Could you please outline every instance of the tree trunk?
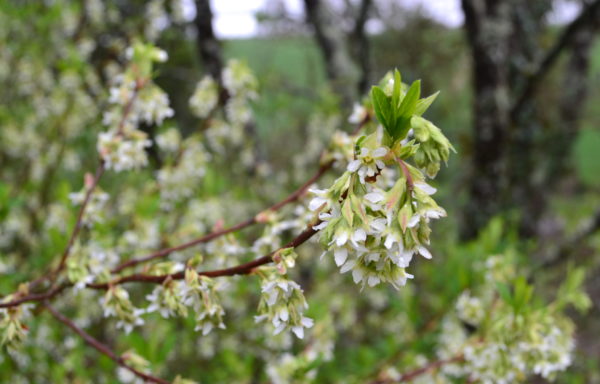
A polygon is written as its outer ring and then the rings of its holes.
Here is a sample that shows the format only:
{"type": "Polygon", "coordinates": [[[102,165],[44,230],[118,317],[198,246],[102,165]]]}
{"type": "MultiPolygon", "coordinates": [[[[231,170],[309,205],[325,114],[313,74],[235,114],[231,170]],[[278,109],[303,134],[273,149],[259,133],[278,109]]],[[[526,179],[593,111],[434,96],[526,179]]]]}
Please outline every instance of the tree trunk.
{"type": "Polygon", "coordinates": [[[209,0],[196,0],[196,12],[195,23],[197,31],[197,45],[199,53],[206,70],[215,80],[220,81],[220,77],[223,64],[221,49],[219,42],[215,36],[212,24],[213,15],[209,0]]]}
{"type": "Polygon", "coordinates": [[[473,147],[471,166],[471,182],[469,187],[470,199],[466,208],[461,230],[462,238],[473,238],[491,217],[501,211],[501,199],[505,183],[504,174],[508,127],[510,120],[509,86],[508,81],[509,39],[512,29],[510,18],[510,3],[506,0],[462,0],[465,17],[465,26],[468,40],[471,46],[473,66],[474,98],[473,104],[474,112],[473,147]]]}
{"type": "Polygon", "coordinates": [[[360,78],[360,71],[357,65],[351,57],[345,34],[326,3],[320,0],[304,0],[307,20],[314,30],[316,40],[325,61],[327,75],[335,92],[341,97],[342,104],[347,110],[358,99],[358,85],[360,78]]]}

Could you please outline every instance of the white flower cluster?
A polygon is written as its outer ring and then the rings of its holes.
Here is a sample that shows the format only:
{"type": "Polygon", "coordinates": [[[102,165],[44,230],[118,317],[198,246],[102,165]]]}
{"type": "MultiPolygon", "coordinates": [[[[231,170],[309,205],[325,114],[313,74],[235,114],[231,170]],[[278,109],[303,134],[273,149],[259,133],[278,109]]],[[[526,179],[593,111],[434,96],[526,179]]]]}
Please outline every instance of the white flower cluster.
{"type": "Polygon", "coordinates": [[[98,151],[102,158],[106,169],[111,169],[117,172],[138,169],[148,164],[147,154],[145,149],[152,145],[151,141],[147,139],[147,134],[138,130],[134,130],[125,136],[114,131],[103,132],[98,135],[98,151]]]}
{"type": "MultiPolygon", "coordinates": [[[[127,365],[141,372],[149,374],[150,373],[150,363],[145,359],[132,351],[127,351],[120,356],[125,361],[127,365]]],[[[129,370],[123,367],[117,367],[117,377],[120,382],[126,384],[144,384],[147,382],[140,378],[129,370]]]]}
{"type": "Polygon", "coordinates": [[[464,351],[465,363],[465,371],[470,373],[472,378],[478,382],[487,383],[512,383],[517,382],[528,376],[536,374],[548,379],[553,379],[557,372],[563,371],[571,365],[574,346],[573,338],[570,332],[557,326],[545,323],[534,327],[529,337],[519,338],[514,343],[490,342],[467,346],[464,351]]]}
{"type": "MultiPolygon", "coordinates": [[[[6,346],[10,348],[17,348],[25,339],[29,330],[22,322],[22,320],[30,316],[30,312],[33,307],[31,304],[23,304],[19,306],[6,308],[0,308],[0,347],[6,346]]],[[[17,298],[15,295],[9,295],[0,300],[0,302],[9,302],[17,298]]]]}
{"type": "Polygon", "coordinates": [[[256,97],[257,81],[247,64],[242,61],[233,59],[228,61],[228,62],[222,73],[222,81],[224,86],[232,97],[242,96],[248,99],[252,99],[256,97]]]}
{"type": "Polygon", "coordinates": [[[144,324],[142,316],[145,312],[145,309],[135,308],[131,302],[128,292],[120,286],[112,286],[107,291],[101,301],[101,305],[103,309],[104,317],[114,317],[118,319],[116,326],[129,334],[135,326],[140,326],[144,324]]]}
{"type": "Polygon", "coordinates": [[[466,323],[475,326],[479,325],[483,319],[485,315],[485,310],[482,302],[479,298],[471,296],[470,291],[464,291],[460,296],[457,301],[456,306],[457,314],[460,319],[466,323]]]}
{"type": "Polygon", "coordinates": [[[200,140],[198,136],[191,136],[184,141],[180,155],[175,164],[165,166],[158,171],[157,176],[158,183],[160,187],[161,202],[164,207],[169,208],[173,204],[191,196],[200,186],[205,173],[205,166],[210,157],[200,140]]]}
{"type": "Polygon", "coordinates": [[[437,352],[439,359],[450,359],[461,355],[464,361],[445,365],[441,371],[446,375],[453,378],[468,377],[473,381],[484,383],[507,383],[524,382],[529,376],[538,375],[552,381],[558,372],[563,371],[572,363],[574,346],[574,327],[572,322],[559,311],[568,303],[584,308],[589,305],[589,299],[579,289],[584,276],[578,272],[571,273],[558,291],[557,300],[542,306],[530,303],[525,309],[523,305],[532,300],[532,287],[527,285],[524,279],[515,277],[513,266],[509,260],[500,256],[492,256],[486,260],[485,268],[482,272],[486,277],[474,296],[473,291],[464,291],[457,300],[455,311],[448,314],[443,321],[437,352]],[[499,292],[500,287],[510,283],[514,285],[512,289],[499,292]]]}
{"type": "Polygon", "coordinates": [[[97,148],[106,168],[117,172],[136,169],[146,166],[148,162],[146,151],[152,144],[146,133],[137,128],[140,122],[161,125],[165,119],[174,116],[174,111],[169,106],[169,100],[167,94],[150,80],[152,63],[167,60],[166,52],[151,46],[137,44],[127,49],[127,55],[132,61],[130,68],[123,74],[116,77],[114,86],[110,90],[109,102],[113,105],[112,109],[105,113],[103,119],[104,124],[108,126],[110,130],[99,134],[97,148]],[[145,73],[140,73],[139,68],[145,69],[145,73]]]}
{"type": "Polygon", "coordinates": [[[226,150],[229,146],[238,147],[244,142],[244,129],[243,125],[236,124],[232,124],[220,119],[212,119],[210,127],[205,133],[206,139],[211,150],[220,154],[224,154],[226,150]]]}
{"type": "Polygon", "coordinates": [[[248,103],[257,97],[257,81],[247,64],[238,60],[230,60],[224,69],[222,75],[222,82],[229,95],[229,98],[225,107],[225,113],[228,121],[233,125],[244,125],[250,121],[252,117],[252,111],[248,103]]]}
{"type": "Polygon", "coordinates": [[[199,81],[189,101],[190,108],[196,117],[205,118],[213,111],[217,104],[219,99],[219,87],[215,80],[211,76],[207,75],[199,81]]]}
{"type": "Polygon", "coordinates": [[[275,328],[273,333],[276,335],[289,328],[300,340],[304,337],[304,328],[311,328],[314,324],[314,320],[303,315],[308,306],[301,288],[297,283],[287,278],[285,273],[288,267],[292,267],[294,263],[295,254],[292,249],[286,249],[279,252],[274,259],[278,265],[277,267],[264,267],[260,269],[260,276],[262,280],[261,289],[261,298],[258,309],[259,316],[255,316],[255,322],[270,321],[275,328]]]}
{"type": "Polygon", "coordinates": [[[445,216],[445,212],[430,196],[436,190],[424,182],[424,178],[420,171],[397,159],[403,169],[403,174],[387,192],[377,182],[379,174],[395,155],[389,148],[381,145],[376,133],[358,140],[356,159],[349,163],[348,170],[327,190],[311,190],[317,196],[308,204],[311,210],[318,211],[321,223],[314,228],[321,230],[320,238],[323,245],[334,258],[342,273],[352,271],[354,282],[374,286],[382,282],[389,282],[396,288],[405,285],[407,279],[414,277],[405,271],[415,254],[420,254],[426,258],[433,257],[425,246],[429,244],[429,221],[445,216]]]}
{"type": "Polygon", "coordinates": [[[183,296],[185,305],[192,307],[196,314],[196,331],[202,331],[203,336],[209,334],[214,328],[225,329],[223,318],[225,314],[223,307],[219,304],[219,299],[217,295],[217,287],[215,283],[211,278],[204,276],[199,276],[195,270],[188,268],[185,273],[185,285],[183,291],[183,296]]]}
{"type": "Polygon", "coordinates": [[[156,287],[151,294],[146,297],[150,304],[147,309],[148,313],[157,311],[165,318],[177,316],[186,317],[190,307],[195,313],[196,317],[196,331],[202,331],[202,335],[207,335],[215,328],[224,329],[225,327],[223,320],[225,313],[217,294],[217,287],[213,280],[205,276],[200,276],[193,268],[187,268],[185,272],[185,281],[179,281],[168,280],[161,285],[156,287]]]}
{"type": "Polygon", "coordinates": [[[74,288],[77,290],[84,288],[87,284],[110,277],[110,269],[117,265],[120,259],[117,253],[111,250],[105,249],[93,241],[84,248],[78,243],[76,243],[70,257],[67,262],[67,275],[70,281],[74,284],[74,288]]]}
{"type": "MultiPolygon", "coordinates": [[[[103,214],[105,205],[110,196],[97,186],[92,193],[86,206],[82,221],[83,225],[90,227],[95,223],[101,223],[103,220],[103,214]]],[[[69,193],[69,198],[74,205],[78,206],[84,203],[87,192],[87,190],[90,186],[88,185],[78,192],[69,193]]]]}

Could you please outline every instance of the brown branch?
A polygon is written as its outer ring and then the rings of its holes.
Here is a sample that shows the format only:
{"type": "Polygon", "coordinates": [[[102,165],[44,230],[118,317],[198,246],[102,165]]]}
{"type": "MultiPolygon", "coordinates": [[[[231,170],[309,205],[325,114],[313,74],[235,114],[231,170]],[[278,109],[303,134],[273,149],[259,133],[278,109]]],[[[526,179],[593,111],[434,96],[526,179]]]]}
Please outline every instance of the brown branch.
{"type": "Polygon", "coordinates": [[[447,359],[439,360],[431,362],[424,366],[404,374],[397,380],[390,378],[377,379],[370,384],[379,384],[398,383],[407,382],[411,381],[420,376],[432,370],[438,369],[444,365],[463,361],[464,359],[463,354],[447,359]]]}
{"type": "MultiPolygon", "coordinates": [[[[115,270],[120,271],[128,267],[147,261],[163,257],[176,250],[180,250],[206,241],[210,235],[212,239],[251,225],[246,223],[252,220],[254,224],[258,219],[255,217],[230,228],[215,232],[175,247],[165,249],[140,259],[133,259],[118,266],[115,270]]],[[[250,273],[254,268],[271,262],[273,256],[279,249],[262,257],[241,265],[225,269],[201,272],[200,275],[211,277],[239,275],[250,273]]],[[[166,278],[183,279],[183,273],[168,275],[156,276],[137,274],[122,277],[109,283],[86,284],[86,287],[92,289],[108,289],[112,285],[128,282],[135,282],[162,283],[166,278]]],[[[64,283],[44,293],[30,294],[16,298],[8,302],[0,303],[0,308],[5,308],[17,306],[27,302],[34,302],[47,300],[53,298],[73,284],[64,283]]],[[[285,205],[300,198],[310,186],[332,167],[333,160],[320,167],[316,174],[288,197],[270,207],[266,211],[278,210],[285,205]]],[[[312,228],[320,223],[318,222],[312,224],[303,232],[282,248],[297,247],[312,237],[317,232],[312,228]]],[[[367,115],[351,134],[355,135],[370,121],[371,117],[367,115]]],[[[42,281],[45,276],[37,280],[42,281]]]]}
{"type": "MultiPolygon", "coordinates": [[[[55,270],[49,274],[39,277],[30,283],[30,288],[34,287],[45,280],[49,279],[54,282],[65,266],[73,246],[83,226],[83,218],[88,204],[105,170],[102,157],[100,155],[99,163],[94,176],[90,185],[86,185],[86,194],[78,213],[77,219],[58,265],[55,270]]],[[[134,103],[139,91],[145,85],[146,80],[142,79],[138,79],[133,90],[131,97],[123,108],[123,113],[118,125],[116,135],[119,136],[123,134],[126,121],[133,107],[134,103]]]]}
{"type": "Polygon", "coordinates": [[[600,0],[597,0],[585,6],[581,11],[578,17],[567,26],[552,48],[550,48],[541,61],[537,68],[529,78],[515,102],[512,106],[510,115],[512,120],[515,121],[527,99],[531,97],[543,78],[549,71],[556,62],[563,50],[575,42],[578,32],[591,23],[597,22],[600,17],[600,0]]]}
{"type": "MultiPolygon", "coordinates": [[[[332,160],[320,166],[316,173],[295,191],[279,202],[264,210],[253,217],[233,226],[212,232],[208,234],[173,247],[162,249],[140,258],[135,259],[131,259],[120,264],[111,271],[113,273],[118,273],[127,268],[146,262],[166,257],[173,252],[183,250],[207,242],[224,235],[238,231],[255,224],[259,222],[262,213],[276,211],[288,204],[299,200],[313,184],[317,181],[328,171],[332,168],[334,161],[332,160]]],[[[368,113],[363,120],[355,128],[350,135],[355,135],[372,119],[368,113]]]]}
{"type": "MultiPolygon", "coordinates": [[[[313,228],[321,222],[312,223],[301,233],[295,238],[282,247],[263,256],[246,263],[241,264],[233,267],[217,270],[199,272],[199,275],[210,277],[232,276],[237,275],[243,275],[251,273],[255,268],[272,262],[272,257],[280,250],[286,248],[296,248],[311,238],[317,231],[313,228]]],[[[167,279],[176,280],[180,280],[184,278],[186,272],[179,272],[174,274],[160,275],[134,274],[118,278],[108,283],[95,283],[87,284],[86,287],[93,289],[107,289],[111,286],[131,282],[139,282],[161,284],[167,279]]]]}
{"type": "MultiPolygon", "coordinates": [[[[312,223],[296,237],[284,246],[261,257],[245,263],[232,267],[217,270],[207,271],[200,271],[199,275],[210,277],[217,277],[250,274],[255,268],[272,262],[272,257],[280,250],[286,248],[295,248],[301,245],[311,238],[318,231],[313,228],[321,222],[312,223]]],[[[125,283],[134,282],[161,284],[167,279],[180,280],[184,279],[184,272],[174,273],[175,274],[161,275],[135,274],[120,277],[108,283],[92,283],[86,284],[86,288],[100,290],[106,290],[113,286],[125,283]]],[[[29,294],[5,303],[0,303],[0,308],[4,308],[17,306],[27,302],[45,301],[58,295],[65,289],[73,285],[69,283],[64,283],[45,293],[39,294],[29,294]]]]}
{"type": "Polygon", "coordinates": [[[13,300],[4,303],[0,303],[0,308],[5,308],[17,306],[27,302],[43,301],[52,298],[60,293],[70,285],[63,284],[59,286],[55,287],[44,293],[34,294],[29,294],[22,296],[17,295],[13,300]]]}
{"type": "MultiPolygon", "coordinates": [[[[144,257],[129,260],[112,269],[112,273],[118,273],[127,268],[149,261],[165,257],[174,252],[183,250],[199,244],[208,242],[221,236],[241,230],[254,224],[258,223],[262,212],[253,217],[233,226],[212,232],[208,234],[176,246],[159,250],[144,257]]],[[[301,198],[312,184],[313,184],[332,167],[334,161],[330,161],[320,167],[316,173],[300,187],[284,199],[270,207],[263,212],[277,211],[284,206],[301,198]]]]}
{"type": "Polygon", "coordinates": [[[123,357],[119,356],[107,346],[80,328],[72,321],[60,313],[47,302],[44,302],[44,306],[52,315],[56,319],[64,324],[84,339],[85,342],[97,350],[111,359],[120,366],[126,369],[147,382],[162,384],[169,384],[169,381],[156,377],[138,370],[125,363],[125,359],[123,357]]]}
{"type": "Polygon", "coordinates": [[[105,170],[101,160],[97,168],[93,179],[90,185],[86,186],[86,195],[78,213],[77,219],[70,236],[66,247],[61,257],[59,264],[56,269],[52,274],[54,279],[63,269],[70,254],[70,252],[83,226],[83,219],[85,212],[85,210],[98,183],[105,170]]]}
{"type": "Polygon", "coordinates": [[[426,373],[432,370],[437,369],[447,364],[458,362],[462,361],[465,358],[461,355],[459,355],[449,359],[435,361],[428,364],[420,368],[402,375],[399,382],[405,382],[410,381],[421,375],[426,373]]]}

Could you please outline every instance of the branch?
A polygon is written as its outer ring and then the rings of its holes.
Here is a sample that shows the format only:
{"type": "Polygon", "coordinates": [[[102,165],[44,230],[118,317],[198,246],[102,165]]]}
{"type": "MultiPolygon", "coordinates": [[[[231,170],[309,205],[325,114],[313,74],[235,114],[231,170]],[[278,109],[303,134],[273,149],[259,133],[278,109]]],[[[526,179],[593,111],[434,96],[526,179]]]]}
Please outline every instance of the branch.
{"type": "MultiPolygon", "coordinates": [[[[261,257],[245,263],[232,267],[218,270],[206,271],[200,271],[199,275],[210,277],[215,277],[241,275],[246,275],[251,273],[255,268],[272,262],[272,257],[281,250],[287,248],[295,248],[301,245],[311,238],[317,231],[313,227],[318,225],[320,221],[315,222],[317,223],[312,223],[299,235],[284,246],[261,257]]],[[[185,272],[174,273],[176,274],[162,275],[134,274],[118,278],[108,283],[92,283],[86,284],[86,288],[100,290],[106,290],[113,286],[130,282],[136,282],[162,284],[165,280],[169,278],[173,280],[182,280],[185,276],[185,272]]],[[[27,302],[31,302],[46,301],[56,296],[74,284],[68,283],[64,283],[45,293],[39,294],[31,294],[20,297],[5,303],[0,303],[0,308],[5,308],[17,306],[27,302]]]]}
{"type": "MultiPolygon", "coordinates": [[[[116,273],[120,272],[125,269],[145,262],[165,257],[173,252],[183,250],[199,244],[208,242],[214,239],[227,234],[241,230],[259,222],[261,212],[253,217],[243,222],[227,228],[212,232],[206,235],[176,246],[160,250],[141,258],[133,259],[127,261],[114,268],[111,272],[116,273]]],[[[313,184],[333,166],[333,160],[320,167],[314,175],[295,191],[281,201],[273,205],[263,212],[276,211],[284,206],[301,198],[311,185],[313,184]]]]}
{"type": "Polygon", "coordinates": [[[359,80],[360,74],[355,62],[350,56],[345,34],[340,25],[339,20],[336,20],[331,10],[325,2],[321,0],[304,0],[304,5],[307,21],[312,26],[315,38],[325,62],[327,76],[333,87],[341,97],[345,107],[349,107],[357,98],[357,85],[359,80]]]}
{"type": "MultiPolygon", "coordinates": [[[[272,258],[276,253],[286,248],[295,248],[301,245],[311,238],[318,231],[313,228],[321,222],[319,221],[315,223],[312,223],[302,232],[295,238],[282,247],[263,256],[246,263],[241,264],[233,267],[217,270],[198,272],[199,275],[210,277],[215,277],[241,275],[249,274],[256,268],[269,263],[273,261],[272,258]]],[[[161,284],[167,279],[176,280],[182,280],[186,276],[184,271],[172,274],[162,275],[134,274],[118,278],[108,283],[90,283],[85,286],[92,289],[107,289],[111,286],[131,282],[139,282],[161,284]]]]}
{"type": "Polygon", "coordinates": [[[583,222],[576,232],[565,241],[558,245],[555,249],[537,268],[540,269],[556,266],[563,262],[568,260],[567,256],[580,247],[589,236],[591,236],[600,230],[600,209],[598,209],[587,221],[583,222]]]}
{"type": "Polygon", "coordinates": [[[370,384],[381,384],[396,383],[407,382],[411,381],[420,376],[432,370],[437,369],[447,364],[449,364],[462,361],[464,358],[461,354],[449,359],[433,361],[422,367],[409,372],[404,374],[397,380],[390,378],[377,379],[370,384]]]}
{"type": "MultiPolygon", "coordinates": [[[[248,222],[252,219],[254,224],[260,214],[255,217],[230,228],[215,232],[175,247],[165,249],[140,259],[133,259],[116,267],[119,271],[142,262],[163,257],[176,250],[181,250],[207,241],[208,236],[212,239],[245,227],[249,226],[248,222]]],[[[200,272],[200,275],[211,277],[239,275],[251,273],[252,269],[272,261],[272,257],[279,249],[262,257],[238,266],[219,270],[200,272]]],[[[156,283],[161,283],[168,277],[175,279],[183,279],[183,273],[169,275],[155,276],[140,274],[129,275],[118,279],[110,283],[86,284],[86,288],[97,289],[108,289],[110,285],[134,281],[156,283]]],[[[30,294],[15,298],[10,301],[0,304],[0,308],[5,308],[17,306],[27,302],[34,302],[48,300],[58,295],[65,289],[74,284],[64,283],[44,293],[30,294]]],[[[324,174],[333,165],[333,161],[322,165],[318,172],[302,186],[282,201],[273,205],[267,210],[276,210],[291,202],[296,200],[302,196],[308,187],[324,174]]],[[[317,232],[312,227],[318,225],[318,222],[312,225],[285,246],[281,248],[296,247],[302,244],[317,232]]],[[[363,121],[355,128],[351,135],[355,135],[370,121],[371,116],[367,115],[363,121]]],[[[43,276],[36,281],[43,281],[47,276],[43,276]]]]}
{"type": "MultiPolygon", "coordinates": [[[[179,245],[157,251],[141,258],[131,259],[122,263],[111,271],[113,273],[118,273],[127,268],[132,267],[141,263],[166,257],[173,252],[183,250],[207,242],[224,235],[238,231],[255,224],[259,222],[262,212],[271,212],[276,211],[288,204],[298,200],[303,196],[308,189],[328,171],[332,168],[334,161],[332,160],[322,165],[313,176],[309,179],[295,191],[279,202],[275,204],[251,218],[244,221],[233,226],[216,231],[179,245]]],[[[356,127],[350,135],[355,135],[372,119],[368,114],[356,127]]]]}
{"type": "MultiPolygon", "coordinates": [[[[74,227],[69,238],[67,245],[62,255],[58,267],[48,276],[53,283],[64,268],[76,239],[78,236],[83,225],[83,219],[87,205],[105,170],[104,167],[101,155],[99,159],[99,164],[94,177],[89,185],[84,186],[87,188],[85,197],[78,214],[75,226],[74,227]]],[[[130,99],[124,107],[122,116],[118,126],[116,135],[122,136],[126,121],[132,109],[139,90],[144,86],[145,82],[143,81],[137,81],[130,99]]],[[[32,283],[33,287],[46,278],[36,280],[32,283]]]]}
{"type": "Polygon", "coordinates": [[[543,78],[549,71],[555,63],[564,49],[573,44],[576,39],[577,33],[588,25],[596,22],[600,16],[600,0],[595,1],[584,7],[577,18],[567,26],[554,45],[546,54],[536,69],[527,81],[520,95],[517,98],[511,109],[511,119],[514,121],[521,111],[521,109],[527,99],[531,97],[543,78]]]}
{"type": "Polygon", "coordinates": [[[52,315],[56,319],[64,324],[84,339],[85,342],[114,361],[120,366],[128,370],[145,381],[160,384],[170,384],[170,382],[166,380],[144,373],[126,364],[124,359],[118,355],[107,346],[80,328],[72,321],[54,309],[48,302],[44,302],[44,305],[52,315]]]}
{"type": "Polygon", "coordinates": [[[197,31],[197,46],[203,63],[210,74],[216,81],[220,82],[220,77],[223,64],[221,49],[218,41],[215,36],[212,24],[213,15],[209,0],[196,0],[196,12],[195,23],[197,31]]]}

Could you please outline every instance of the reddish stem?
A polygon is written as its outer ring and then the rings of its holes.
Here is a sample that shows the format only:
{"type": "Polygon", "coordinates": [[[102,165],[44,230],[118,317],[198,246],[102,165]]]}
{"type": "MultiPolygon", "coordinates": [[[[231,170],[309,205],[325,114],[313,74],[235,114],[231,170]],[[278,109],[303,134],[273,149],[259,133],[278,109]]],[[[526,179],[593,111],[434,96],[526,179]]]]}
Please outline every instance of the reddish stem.
{"type": "Polygon", "coordinates": [[[114,361],[120,366],[128,370],[145,381],[160,384],[169,384],[169,381],[142,372],[128,365],[122,357],[118,355],[106,345],[99,341],[79,327],[72,321],[57,311],[47,302],[43,304],[56,319],[64,324],[84,339],[85,342],[114,361]]]}

